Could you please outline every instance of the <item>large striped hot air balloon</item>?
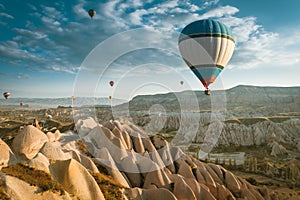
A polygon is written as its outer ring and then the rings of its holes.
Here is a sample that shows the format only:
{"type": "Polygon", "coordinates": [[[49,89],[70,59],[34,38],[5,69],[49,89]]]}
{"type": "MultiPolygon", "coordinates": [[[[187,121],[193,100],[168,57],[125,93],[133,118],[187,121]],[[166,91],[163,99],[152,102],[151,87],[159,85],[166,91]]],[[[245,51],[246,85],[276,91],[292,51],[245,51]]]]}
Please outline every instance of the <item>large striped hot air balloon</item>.
{"type": "Polygon", "coordinates": [[[201,82],[206,89],[205,94],[209,95],[210,93],[209,88],[208,90],[209,85],[213,83],[220,73],[228,63],[233,53],[235,45],[235,41],[232,34],[230,29],[224,24],[218,21],[210,19],[200,20],[191,23],[186,26],[182,31],[180,35],[178,43],[180,52],[184,60],[189,67],[201,82]]]}

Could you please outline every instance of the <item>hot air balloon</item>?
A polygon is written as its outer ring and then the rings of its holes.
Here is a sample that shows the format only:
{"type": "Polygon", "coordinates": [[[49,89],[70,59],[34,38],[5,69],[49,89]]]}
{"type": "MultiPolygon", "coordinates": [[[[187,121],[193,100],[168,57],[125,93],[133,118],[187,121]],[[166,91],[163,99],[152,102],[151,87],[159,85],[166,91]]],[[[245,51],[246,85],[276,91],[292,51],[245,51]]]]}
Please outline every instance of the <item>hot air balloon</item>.
{"type": "Polygon", "coordinates": [[[191,23],[186,26],[182,31],[179,37],[178,43],[180,52],[185,62],[201,82],[206,89],[205,94],[210,96],[209,85],[213,83],[217,77],[228,63],[233,53],[235,45],[235,41],[232,34],[230,29],[224,24],[218,21],[210,19],[200,20],[191,23]]]}
{"type": "Polygon", "coordinates": [[[24,106],[24,102],[20,102],[20,105],[21,107],[24,106]]]}
{"type": "Polygon", "coordinates": [[[89,16],[92,18],[95,16],[96,12],[95,10],[91,9],[88,11],[89,16]]]}
{"type": "Polygon", "coordinates": [[[71,98],[73,99],[71,100],[75,100],[76,98],[77,97],[73,95],[71,98]]]}
{"type": "Polygon", "coordinates": [[[8,92],[4,92],[6,93],[3,93],[3,95],[5,98],[6,99],[7,99],[12,95],[8,92]]]}
{"type": "Polygon", "coordinates": [[[110,81],[109,83],[112,88],[114,84],[114,81],[110,81]]]}
{"type": "Polygon", "coordinates": [[[184,81],[180,81],[180,84],[183,85],[184,83],[184,81]]]}
{"type": "Polygon", "coordinates": [[[112,96],[109,96],[109,99],[112,99],[112,96]]]}

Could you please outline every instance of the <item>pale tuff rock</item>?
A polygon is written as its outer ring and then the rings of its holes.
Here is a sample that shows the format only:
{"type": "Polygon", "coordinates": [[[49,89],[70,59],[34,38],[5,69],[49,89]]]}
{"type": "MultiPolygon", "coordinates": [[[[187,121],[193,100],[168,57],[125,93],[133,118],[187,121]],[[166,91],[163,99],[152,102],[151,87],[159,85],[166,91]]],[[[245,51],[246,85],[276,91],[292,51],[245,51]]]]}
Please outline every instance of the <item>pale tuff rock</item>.
{"type": "Polygon", "coordinates": [[[185,182],[187,183],[194,193],[196,197],[197,200],[199,199],[208,200],[216,200],[216,199],[210,192],[208,187],[202,184],[198,183],[195,179],[189,178],[184,178],[185,182]]]}
{"type": "Polygon", "coordinates": [[[241,191],[241,185],[238,179],[229,171],[228,170],[225,174],[225,184],[230,191],[237,196],[238,196],[238,195],[241,191]]]}
{"type": "Polygon", "coordinates": [[[14,153],[11,150],[10,148],[4,141],[0,139],[0,170],[3,167],[7,167],[9,165],[17,162],[17,158],[16,160],[14,153]]]}
{"type": "Polygon", "coordinates": [[[145,149],[143,145],[142,138],[141,140],[141,135],[138,133],[137,132],[134,136],[132,135],[131,134],[131,138],[133,142],[134,150],[138,153],[144,153],[145,151],[145,149]]]}
{"type": "Polygon", "coordinates": [[[252,195],[253,194],[257,200],[265,200],[259,192],[259,191],[256,190],[252,187],[249,188],[249,189],[252,195]]]}
{"type": "Polygon", "coordinates": [[[110,121],[109,121],[105,124],[103,125],[111,131],[115,128],[115,125],[111,119],[110,121]]]}
{"type": "Polygon", "coordinates": [[[230,199],[231,200],[235,200],[235,198],[233,194],[223,185],[221,185],[217,183],[216,185],[216,189],[217,191],[216,196],[215,194],[216,199],[221,200],[226,200],[230,199]]]}
{"type": "Polygon", "coordinates": [[[142,196],[142,189],[137,187],[133,187],[135,188],[130,188],[125,191],[126,196],[130,199],[135,200],[144,200],[142,196]]]}
{"type": "Polygon", "coordinates": [[[152,161],[150,157],[146,156],[138,156],[137,155],[136,162],[140,171],[144,177],[146,176],[148,172],[155,170],[155,171],[160,169],[160,168],[156,163],[152,161]]]}
{"type": "Polygon", "coordinates": [[[126,131],[122,130],[122,135],[125,142],[127,146],[127,149],[131,150],[133,147],[132,141],[130,136],[126,131]]]}
{"type": "Polygon", "coordinates": [[[286,148],[276,142],[274,142],[270,145],[272,148],[271,155],[277,157],[275,156],[287,154],[287,152],[286,148]]]}
{"type": "Polygon", "coordinates": [[[161,158],[164,163],[165,167],[166,165],[168,169],[173,173],[177,172],[176,171],[173,160],[172,156],[171,156],[169,144],[165,144],[167,145],[160,149],[158,149],[158,153],[159,152],[161,158]]]}
{"type": "Polygon", "coordinates": [[[126,188],[128,188],[132,185],[131,184],[128,179],[125,178],[122,174],[117,168],[115,163],[107,149],[108,148],[103,148],[98,151],[97,157],[95,161],[96,162],[103,167],[108,171],[109,175],[111,175],[115,181],[126,188]]]}
{"type": "Polygon", "coordinates": [[[96,121],[92,118],[90,117],[84,120],[78,120],[76,124],[75,125],[75,126],[77,130],[79,135],[82,137],[86,136],[92,129],[98,125],[96,121]]]}
{"type": "Polygon", "coordinates": [[[173,194],[168,190],[163,188],[153,189],[144,189],[138,188],[134,187],[136,188],[130,188],[125,191],[127,192],[125,192],[128,198],[134,200],[161,200],[159,199],[168,200],[177,200],[176,196],[173,194]]]}
{"type": "Polygon", "coordinates": [[[13,152],[19,157],[22,159],[31,159],[36,156],[36,155],[43,146],[45,142],[49,141],[48,140],[47,136],[41,131],[39,130],[35,127],[31,125],[28,125],[23,129],[22,133],[16,136],[13,141],[12,148],[13,152]]]}
{"type": "Polygon", "coordinates": [[[214,179],[215,183],[223,184],[223,182],[215,172],[209,165],[205,165],[206,170],[207,170],[212,177],[214,179]]]}
{"type": "Polygon", "coordinates": [[[142,182],[142,178],[135,159],[134,161],[132,157],[127,157],[122,160],[121,161],[120,166],[122,170],[123,171],[124,171],[132,186],[135,187],[141,187],[142,182]]]}
{"type": "Polygon", "coordinates": [[[194,176],[191,168],[185,161],[181,160],[177,161],[174,161],[179,164],[178,174],[182,175],[183,177],[190,178],[195,178],[195,176],[194,176]]]}
{"type": "Polygon", "coordinates": [[[241,192],[241,194],[236,196],[239,196],[244,199],[258,200],[256,198],[251,192],[248,188],[244,187],[243,187],[240,192],[241,192]]]}
{"type": "Polygon", "coordinates": [[[121,142],[125,149],[129,149],[126,142],[123,137],[122,133],[116,126],[114,129],[113,127],[112,133],[114,134],[116,138],[119,138],[121,142]]]}
{"type": "Polygon", "coordinates": [[[152,184],[157,186],[159,188],[163,188],[170,189],[171,187],[171,181],[166,173],[162,169],[154,170],[157,167],[153,166],[154,169],[151,169],[151,171],[147,173],[145,179],[143,188],[149,188],[152,184]]]}
{"type": "Polygon", "coordinates": [[[113,122],[116,127],[122,132],[123,131],[122,126],[122,125],[119,121],[115,120],[113,122]]]}
{"type": "Polygon", "coordinates": [[[101,149],[102,147],[106,147],[111,154],[111,155],[116,162],[120,162],[123,158],[127,157],[127,153],[119,138],[116,138],[110,130],[104,127],[98,126],[97,126],[91,130],[88,135],[86,135],[83,139],[86,143],[88,147],[88,149],[93,149],[92,153],[93,155],[96,153],[97,149],[101,149]]]}
{"type": "Polygon", "coordinates": [[[27,183],[17,178],[11,176],[5,175],[5,177],[3,177],[5,181],[6,187],[6,191],[10,198],[10,199],[17,200],[45,200],[43,199],[52,200],[71,200],[70,196],[66,193],[67,194],[62,195],[59,193],[54,193],[47,191],[48,192],[38,193],[37,190],[38,188],[34,186],[31,186],[27,183]]]}
{"type": "Polygon", "coordinates": [[[176,196],[168,190],[164,188],[160,188],[156,189],[143,189],[142,192],[142,199],[145,200],[160,200],[158,199],[165,200],[177,200],[176,196]]]}
{"type": "Polygon", "coordinates": [[[87,169],[83,167],[80,163],[73,159],[61,161],[56,161],[50,165],[50,169],[51,173],[54,177],[63,187],[67,192],[76,196],[80,199],[87,200],[94,199],[101,200],[105,200],[103,195],[101,191],[96,182],[87,169]]]}
{"type": "Polygon", "coordinates": [[[50,163],[49,162],[48,158],[41,153],[38,153],[34,158],[28,161],[28,165],[36,169],[41,170],[47,173],[50,173],[49,168],[50,163]]]}
{"type": "Polygon", "coordinates": [[[142,137],[142,142],[144,146],[145,150],[147,150],[149,152],[156,152],[157,151],[155,147],[152,143],[150,139],[147,137],[143,138],[142,137]]]}
{"type": "Polygon", "coordinates": [[[178,200],[196,200],[196,197],[193,191],[192,190],[184,180],[182,176],[177,174],[172,174],[170,178],[174,184],[174,188],[173,192],[175,196],[176,196],[178,200]]]}
{"type": "Polygon", "coordinates": [[[60,140],[62,136],[59,130],[57,129],[54,133],[50,132],[46,132],[48,133],[46,134],[48,138],[48,141],[51,142],[55,142],[60,140]]]}
{"type": "Polygon", "coordinates": [[[220,165],[216,165],[211,163],[208,163],[208,165],[215,173],[218,177],[221,182],[222,185],[224,182],[224,172],[225,174],[227,170],[221,166],[220,165]]]}
{"type": "Polygon", "coordinates": [[[216,186],[214,179],[212,177],[206,169],[207,168],[198,167],[196,171],[197,179],[201,184],[201,182],[209,186],[209,187],[211,186],[215,188],[216,186]],[[197,173],[198,169],[199,171],[201,175],[202,176],[198,175],[197,174],[197,173]],[[203,181],[205,182],[202,182],[203,181]]]}
{"type": "Polygon", "coordinates": [[[157,149],[161,149],[162,148],[168,144],[167,141],[166,141],[159,136],[155,135],[152,137],[152,139],[153,143],[157,149]]]}
{"type": "Polygon", "coordinates": [[[48,159],[53,160],[67,160],[71,158],[73,156],[69,153],[66,153],[62,151],[60,146],[57,144],[49,142],[46,142],[42,148],[41,147],[40,153],[41,153],[47,157],[48,159]]]}
{"type": "Polygon", "coordinates": [[[72,151],[72,158],[76,160],[80,163],[87,169],[95,173],[99,173],[99,171],[97,167],[91,159],[91,158],[88,157],[76,151],[72,151]]]}
{"type": "Polygon", "coordinates": [[[60,131],[58,130],[57,129],[54,133],[55,139],[55,141],[59,141],[62,137],[62,135],[60,131]]]}
{"type": "Polygon", "coordinates": [[[47,132],[46,134],[48,138],[48,141],[51,142],[55,142],[56,140],[55,139],[55,135],[51,132],[47,132]]]}

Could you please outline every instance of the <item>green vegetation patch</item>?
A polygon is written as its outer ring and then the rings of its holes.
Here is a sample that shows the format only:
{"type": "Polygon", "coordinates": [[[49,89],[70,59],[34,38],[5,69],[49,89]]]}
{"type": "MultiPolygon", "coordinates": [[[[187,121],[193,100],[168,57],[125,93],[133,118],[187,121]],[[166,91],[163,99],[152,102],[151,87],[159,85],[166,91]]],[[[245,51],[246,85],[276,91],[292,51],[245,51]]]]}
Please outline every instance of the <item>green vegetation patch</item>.
{"type": "Polygon", "coordinates": [[[125,200],[123,197],[121,190],[124,187],[116,182],[112,177],[100,173],[96,173],[90,172],[99,186],[105,198],[105,200],[125,200]]]}
{"type": "Polygon", "coordinates": [[[48,191],[57,192],[61,192],[59,193],[64,194],[64,191],[61,185],[48,174],[45,172],[23,164],[19,164],[8,166],[10,167],[2,168],[1,171],[2,173],[18,178],[30,184],[31,185],[39,187],[43,192],[48,191]]]}

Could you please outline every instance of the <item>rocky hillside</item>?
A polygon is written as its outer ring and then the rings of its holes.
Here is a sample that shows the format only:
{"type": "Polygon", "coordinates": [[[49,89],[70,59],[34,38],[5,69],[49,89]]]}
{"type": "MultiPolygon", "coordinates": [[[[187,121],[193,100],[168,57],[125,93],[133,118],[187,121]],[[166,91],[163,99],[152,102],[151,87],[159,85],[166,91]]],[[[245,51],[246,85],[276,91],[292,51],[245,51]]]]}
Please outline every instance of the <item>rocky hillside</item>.
{"type": "Polygon", "coordinates": [[[180,148],[172,146],[159,136],[150,135],[135,125],[116,121],[110,121],[104,125],[95,122],[92,118],[80,120],[76,123],[76,132],[70,131],[62,133],[58,131],[45,133],[38,128],[31,125],[25,126],[21,132],[11,139],[10,145],[0,140],[0,162],[1,166],[0,187],[0,199],[94,199],[132,199],[137,200],[180,199],[206,199],[249,199],[253,200],[278,199],[275,195],[264,187],[253,186],[248,182],[219,165],[204,163],[182,152],[180,148]]]}
{"type": "MultiPolygon", "coordinates": [[[[223,91],[212,91],[212,95],[219,95],[225,92],[225,95],[227,107],[227,117],[263,116],[272,116],[281,113],[295,112],[299,114],[300,112],[300,87],[269,87],[247,86],[242,85],[223,91]]],[[[143,110],[148,111],[151,106],[155,104],[160,104],[168,111],[180,111],[180,105],[178,101],[178,96],[188,99],[193,97],[193,92],[189,91],[185,91],[183,92],[153,95],[143,95],[134,97],[129,103],[130,111],[138,110],[139,111],[143,110]]],[[[196,95],[199,105],[200,110],[211,110],[211,98],[210,98],[203,94],[203,91],[195,91],[194,94],[196,95]]]]}
{"type": "MultiPolygon", "coordinates": [[[[290,146],[290,145],[296,150],[300,143],[300,138],[299,134],[300,128],[300,87],[268,87],[246,86],[238,86],[225,91],[226,97],[226,109],[220,110],[224,120],[220,121],[223,127],[221,135],[218,141],[218,145],[231,145],[242,146],[263,145],[268,144],[276,138],[276,142],[290,146]]],[[[150,124],[154,128],[158,127],[157,132],[163,133],[166,137],[173,137],[182,125],[182,113],[187,111],[180,108],[179,96],[184,99],[188,99],[192,98],[192,91],[183,91],[185,92],[175,93],[137,96],[129,102],[129,109],[133,122],[143,127],[147,130],[150,124]],[[152,108],[162,108],[156,109],[162,114],[151,113],[151,109],[156,110],[152,108]]],[[[199,124],[199,129],[196,137],[192,138],[194,143],[202,143],[206,134],[211,121],[211,98],[203,94],[204,93],[196,90],[195,94],[198,100],[200,117],[199,124]]],[[[122,106],[115,107],[115,110],[120,111],[127,106],[122,106]]],[[[217,95],[222,91],[212,91],[217,95]]],[[[190,114],[198,110],[188,110],[190,114]]]]}

